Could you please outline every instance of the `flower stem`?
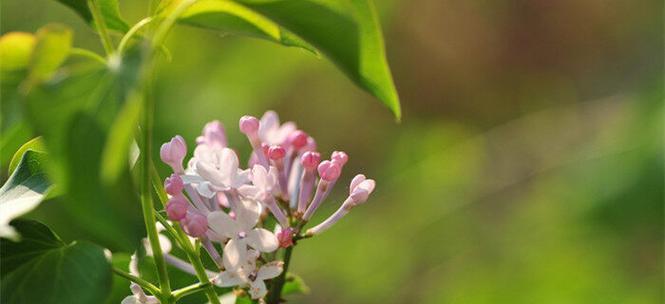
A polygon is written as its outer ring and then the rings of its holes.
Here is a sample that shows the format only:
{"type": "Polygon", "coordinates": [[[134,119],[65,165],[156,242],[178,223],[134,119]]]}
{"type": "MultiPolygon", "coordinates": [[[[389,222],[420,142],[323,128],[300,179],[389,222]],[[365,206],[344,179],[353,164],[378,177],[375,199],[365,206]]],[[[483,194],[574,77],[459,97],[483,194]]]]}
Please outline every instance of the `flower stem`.
{"type": "Polygon", "coordinates": [[[188,295],[198,292],[206,290],[212,284],[209,282],[198,282],[200,283],[193,284],[174,291],[173,294],[176,300],[185,296],[188,295]]]}
{"type": "Polygon", "coordinates": [[[101,38],[102,44],[105,50],[107,55],[113,54],[113,45],[106,27],[106,24],[95,0],[87,0],[87,4],[89,9],[91,13],[95,24],[101,38]]]}
{"type": "Polygon", "coordinates": [[[171,291],[168,273],[159,241],[155,220],[155,212],[151,188],[152,183],[150,165],[152,162],[152,137],[154,113],[154,100],[150,93],[149,89],[150,73],[147,78],[146,84],[144,88],[144,101],[142,117],[142,144],[141,155],[142,159],[141,168],[140,188],[142,209],[148,238],[152,249],[159,279],[162,298],[167,299],[171,298],[171,291]]]}
{"type": "Polygon", "coordinates": [[[269,291],[267,302],[269,304],[280,304],[282,290],[285,283],[286,278],[286,274],[289,266],[292,253],[294,246],[291,246],[287,248],[286,247],[283,258],[284,264],[282,273],[273,281],[270,292],[269,291]]]}
{"type": "Polygon", "coordinates": [[[142,287],[142,288],[146,290],[153,295],[157,296],[161,296],[159,288],[155,286],[151,283],[139,277],[130,274],[119,269],[115,267],[111,268],[115,274],[135,283],[142,287]]]}
{"type": "Polygon", "coordinates": [[[107,64],[106,60],[97,54],[91,51],[86,49],[77,48],[74,48],[70,49],[70,55],[74,55],[88,58],[96,61],[100,63],[105,65],[107,64]]]}

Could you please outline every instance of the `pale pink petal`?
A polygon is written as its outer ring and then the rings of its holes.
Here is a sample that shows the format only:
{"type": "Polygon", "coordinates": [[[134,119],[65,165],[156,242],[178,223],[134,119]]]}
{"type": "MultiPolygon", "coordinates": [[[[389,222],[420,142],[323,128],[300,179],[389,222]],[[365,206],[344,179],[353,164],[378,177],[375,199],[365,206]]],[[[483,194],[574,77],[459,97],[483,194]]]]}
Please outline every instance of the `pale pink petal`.
{"type": "Polygon", "coordinates": [[[258,187],[248,185],[245,185],[241,186],[237,189],[240,194],[245,197],[252,198],[257,198],[261,191],[258,187]]]}
{"type": "Polygon", "coordinates": [[[256,280],[265,280],[273,278],[278,276],[283,270],[283,262],[281,261],[273,261],[261,266],[257,273],[257,277],[256,280]]]}
{"type": "Polygon", "coordinates": [[[245,239],[250,247],[254,248],[262,252],[271,252],[277,249],[279,245],[279,242],[276,236],[271,232],[265,229],[261,228],[257,228],[248,232],[245,239]]]}
{"type": "Polygon", "coordinates": [[[209,228],[218,234],[226,237],[231,238],[237,235],[239,231],[237,222],[230,217],[229,215],[222,211],[215,211],[208,214],[207,218],[209,228]]]}
{"type": "Polygon", "coordinates": [[[267,177],[268,173],[264,167],[260,165],[255,165],[252,170],[252,181],[255,186],[263,190],[268,186],[268,182],[267,177]]]}
{"type": "Polygon", "coordinates": [[[224,148],[221,153],[220,162],[220,170],[225,177],[229,178],[236,175],[238,170],[239,165],[239,161],[237,156],[235,152],[228,148],[224,148]]]}
{"type": "Polygon", "coordinates": [[[236,220],[238,227],[240,231],[250,231],[257,223],[259,219],[261,212],[261,208],[260,204],[252,200],[242,200],[237,208],[236,213],[236,220]]]}
{"type": "Polygon", "coordinates": [[[349,193],[353,192],[356,187],[362,182],[366,180],[366,177],[362,174],[357,174],[352,180],[349,187],[349,193]]]}
{"type": "Polygon", "coordinates": [[[223,264],[226,270],[236,270],[240,268],[245,263],[246,259],[247,250],[245,241],[234,238],[231,238],[227,243],[224,248],[223,257],[223,264]]]}
{"type": "Polygon", "coordinates": [[[222,272],[216,277],[215,284],[220,287],[229,287],[234,286],[241,285],[245,283],[245,279],[240,271],[232,270],[227,270],[222,272]]]}
{"type": "Polygon", "coordinates": [[[253,300],[254,299],[259,299],[265,296],[268,292],[265,284],[262,280],[256,280],[250,283],[250,285],[249,292],[253,300]]]}

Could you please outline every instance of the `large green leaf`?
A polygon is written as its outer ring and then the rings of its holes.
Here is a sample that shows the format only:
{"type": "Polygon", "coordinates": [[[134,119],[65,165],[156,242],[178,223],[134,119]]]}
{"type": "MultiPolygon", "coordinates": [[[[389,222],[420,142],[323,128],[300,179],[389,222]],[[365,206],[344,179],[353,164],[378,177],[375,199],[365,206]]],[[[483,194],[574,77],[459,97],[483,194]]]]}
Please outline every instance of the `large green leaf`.
{"type": "Polygon", "coordinates": [[[382,34],[375,10],[370,0],[349,0],[343,1],[315,0],[239,0],[244,4],[270,18],[313,45],[322,53],[328,57],[356,83],[382,101],[395,115],[399,119],[401,115],[399,100],[386,59],[382,34]]]}
{"type": "MultiPolygon", "coordinates": [[[[382,101],[399,119],[401,115],[400,103],[386,58],[382,33],[374,7],[370,0],[344,0],[340,1],[322,0],[201,0],[190,6],[180,18],[180,22],[196,26],[267,39],[286,45],[303,47],[307,49],[314,49],[328,57],[357,84],[382,101]]],[[[173,0],[168,7],[173,7],[180,0],[173,0]]]]}
{"type": "MultiPolygon", "coordinates": [[[[120,14],[118,2],[117,0],[94,0],[99,8],[101,14],[107,27],[110,29],[122,32],[128,31],[129,27],[120,14]]],[[[72,9],[86,21],[90,24],[93,24],[93,18],[87,0],[56,0],[72,9]]]]}
{"type": "Polygon", "coordinates": [[[103,248],[90,243],[82,242],[65,243],[47,227],[39,222],[26,220],[17,220],[12,223],[23,236],[23,240],[19,242],[3,240],[0,244],[2,279],[0,290],[0,298],[2,303],[10,304],[15,303],[66,303],[71,304],[82,303],[102,303],[109,294],[112,280],[111,266],[105,257],[103,248]]]}
{"type": "Polygon", "coordinates": [[[27,150],[23,155],[17,167],[4,185],[0,189],[0,236],[14,240],[18,240],[21,236],[9,224],[13,219],[27,213],[37,207],[44,198],[50,186],[43,169],[45,154],[31,150],[27,150]]]}
{"type": "MultiPolygon", "coordinates": [[[[48,172],[52,180],[64,193],[62,208],[84,237],[89,237],[108,248],[130,252],[135,249],[144,233],[138,198],[130,177],[127,162],[122,163],[124,167],[113,166],[114,174],[105,174],[102,165],[103,156],[113,124],[129,93],[133,89],[137,79],[140,60],[137,52],[130,51],[119,64],[111,66],[95,64],[66,74],[61,70],[61,77],[32,86],[25,99],[26,116],[36,132],[42,136],[49,154],[49,163],[48,172]],[[113,178],[103,179],[105,175],[113,178]]],[[[134,127],[134,121],[125,121],[132,127],[114,127],[125,130],[134,127]]],[[[124,142],[132,139],[114,139],[110,142],[124,142]]],[[[123,131],[121,135],[129,136],[133,133],[123,131]]]]}
{"type": "Polygon", "coordinates": [[[232,34],[243,35],[264,39],[288,46],[300,47],[317,55],[317,52],[315,48],[287,30],[260,14],[236,2],[227,0],[201,0],[190,6],[179,18],[179,22],[190,25],[227,32],[232,34]]]}

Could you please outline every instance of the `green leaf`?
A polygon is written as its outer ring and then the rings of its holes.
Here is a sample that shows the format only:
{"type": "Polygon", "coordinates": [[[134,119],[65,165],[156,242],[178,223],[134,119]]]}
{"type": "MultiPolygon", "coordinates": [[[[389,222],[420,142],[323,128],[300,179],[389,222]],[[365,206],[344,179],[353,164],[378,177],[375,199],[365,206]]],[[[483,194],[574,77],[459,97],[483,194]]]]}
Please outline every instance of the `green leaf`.
{"type": "MultiPolygon", "coordinates": [[[[128,32],[129,27],[120,14],[119,6],[117,0],[95,0],[96,4],[98,5],[107,28],[121,32],[128,32]]],[[[93,21],[92,14],[89,8],[86,0],[57,0],[57,1],[71,8],[87,22],[92,25],[93,21]]]]}
{"type": "Polygon", "coordinates": [[[106,142],[102,157],[102,181],[106,184],[115,182],[122,174],[124,169],[126,169],[128,164],[130,147],[134,137],[134,133],[139,121],[141,106],[141,101],[140,97],[136,95],[132,95],[127,101],[113,123],[110,129],[110,133],[106,142]]]}
{"type": "Polygon", "coordinates": [[[289,272],[287,273],[286,282],[283,287],[282,292],[283,295],[294,294],[307,294],[310,292],[310,288],[305,283],[303,279],[299,276],[295,274],[289,272]]]}
{"type": "MultiPolygon", "coordinates": [[[[315,48],[292,33],[276,24],[271,20],[252,10],[240,4],[233,1],[221,0],[201,0],[190,6],[179,18],[179,22],[184,24],[221,31],[232,34],[248,36],[267,40],[288,46],[299,47],[304,49],[314,54],[318,54],[315,48]]],[[[171,7],[179,2],[174,1],[171,7]]]]}
{"type": "Polygon", "coordinates": [[[29,150],[40,152],[45,152],[45,148],[41,137],[37,137],[30,140],[21,146],[15,153],[11,159],[9,166],[9,174],[11,175],[13,171],[17,168],[25,153],[29,150]]]}
{"type": "Polygon", "coordinates": [[[103,248],[87,242],[74,242],[70,244],[66,244],[46,226],[36,221],[17,220],[12,223],[23,236],[22,242],[16,242],[3,240],[0,244],[2,275],[2,280],[0,288],[0,301],[7,304],[18,303],[66,303],[70,304],[85,303],[102,303],[109,293],[112,280],[111,266],[104,256],[103,248]]]}
{"type": "MultiPolygon", "coordinates": [[[[394,114],[399,121],[401,114],[399,99],[386,58],[383,39],[376,12],[370,0],[352,0],[340,1],[318,0],[201,0],[189,7],[179,19],[181,23],[233,33],[266,39],[289,46],[296,46],[322,53],[330,59],[358,85],[382,101],[394,114]]],[[[181,1],[173,0],[164,12],[181,1]]]]}
{"type": "Polygon", "coordinates": [[[330,59],[358,85],[382,101],[394,114],[399,121],[401,115],[399,99],[386,58],[382,33],[374,7],[370,0],[350,0],[346,1],[310,0],[239,0],[245,5],[266,16],[311,44],[330,59]]]}
{"type": "Polygon", "coordinates": [[[9,224],[13,219],[27,213],[37,207],[44,198],[50,186],[50,184],[43,169],[45,155],[44,153],[28,150],[23,155],[16,169],[4,185],[0,189],[0,236],[14,240],[20,239],[20,235],[9,224]]]}
{"type": "Polygon", "coordinates": [[[65,60],[68,56],[71,48],[72,40],[72,32],[68,27],[58,24],[49,24],[39,29],[36,34],[36,44],[31,59],[29,67],[31,80],[40,80],[49,78],[53,73],[65,60]]]}
{"type": "Polygon", "coordinates": [[[126,162],[121,162],[121,167],[114,167],[116,179],[103,180],[103,176],[108,176],[102,163],[104,150],[110,140],[109,135],[116,117],[136,82],[140,58],[137,52],[130,50],[124,58],[117,64],[110,66],[93,65],[74,70],[55,79],[40,83],[32,88],[25,98],[26,117],[36,132],[42,136],[50,157],[48,172],[51,179],[64,193],[62,208],[74,227],[82,234],[78,237],[89,238],[110,249],[131,252],[135,250],[144,232],[139,203],[126,162]]]}

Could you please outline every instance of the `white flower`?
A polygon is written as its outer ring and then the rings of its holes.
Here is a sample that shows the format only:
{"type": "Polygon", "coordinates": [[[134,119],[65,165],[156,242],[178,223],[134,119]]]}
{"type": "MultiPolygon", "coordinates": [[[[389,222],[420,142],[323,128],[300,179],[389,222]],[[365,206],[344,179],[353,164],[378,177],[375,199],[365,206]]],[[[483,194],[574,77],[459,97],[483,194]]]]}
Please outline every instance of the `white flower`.
{"type": "Polygon", "coordinates": [[[217,191],[225,191],[233,188],[237,188],[249,182],[248,176],[250,170],[243,170],[239,169],[239,161],[237,156],[234,151],[228,148],[217,149],[215,148],[202,148],[199,152],[190,162],[190,167],[189,172],[195,174],[189,174],[182,176],[183,181],[188,184],[197,184],[197,189],[200,194],[211,199],[217,191]]]}
{"type": "Polygon", "coordinates": [[[237,265],[229,264],[225,264],[226,270],[220,273],[215,281],[217,286],[224,287],[237,286],[249,286],[249,293],[253,299],[258,299],[264,297],[268,292],[264,281],[270,279],[277,277],[283,270],[283,261],[275,261],[267,263],[257,268],[256,263],[259,253],[254,250],[249,250],[245,261],[237,265]]]}
{"type": "Polygon", "coordinates": [[[244,185],[238,188],[238,191],[244,196],[259,201],[265,202],[278,188],[277,186],[278,182],[277,169],[271,166],[268,172],[266,168],[260,165],[254,165],[252,171],[251,180],[253,185],[244,185]]]}
{"type": "Polygon", "coordinates": [[[278,241],[276,236],[271,232],[262,228],[254,228],[258,221],[261,213],[261,207],[257,202],[246,200],[242,200],[237,207],[235,211],[235,219],[222,211],[211,212],[208,216],[208,224],[211,231],[208,236],[215,241],[222,242],[229,239],[224,248],[223,257],[224,263],[235,267],[247,260],[247,245],[261,252],[272,252],[278,248],[278,241]]]}
{"type": "Polygon", "coordinates": [[[279,118],[276,112],[272,111],[268,111],[261,117],[258,133],[260,140],[265,143],[269,145],[279,145],[283,144],[291,133],[296,130],[296,125],[292,122],[287,122],[281,125],[280,126],[279,118]]]}
{"type": "Polygon", "coordinates": [[[160,304],[159,300],[153,296],[147,296],[141,287],[133,282],[129,285],[133,295],[128,296],[122,300],[121,304],[160,304]]]}
{"type": "MultiPolygon", "coordinates": [[[[163,253],[168,253],[170,252],[172,248],[172,244],[169,238],[163,234],[159,233],[158,236],[160,247],[163,253]]],[[[147,256],[153,256],[152,248],[147,237],[142,240],[146,253],[147,256]]],[[[162,224],[158,222],[156,225],[157,232],[160,232],[165,230],[165,228],[162,224]]]]}

